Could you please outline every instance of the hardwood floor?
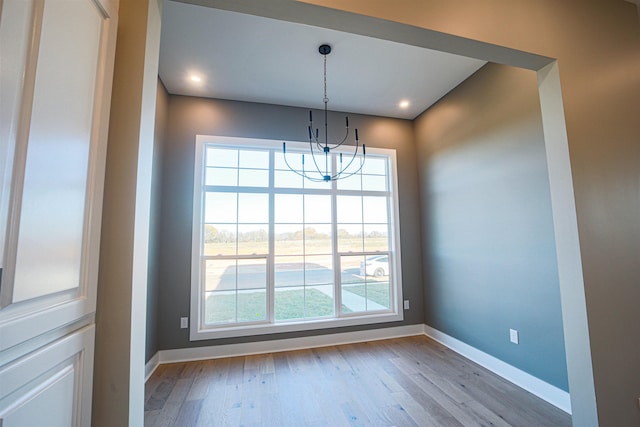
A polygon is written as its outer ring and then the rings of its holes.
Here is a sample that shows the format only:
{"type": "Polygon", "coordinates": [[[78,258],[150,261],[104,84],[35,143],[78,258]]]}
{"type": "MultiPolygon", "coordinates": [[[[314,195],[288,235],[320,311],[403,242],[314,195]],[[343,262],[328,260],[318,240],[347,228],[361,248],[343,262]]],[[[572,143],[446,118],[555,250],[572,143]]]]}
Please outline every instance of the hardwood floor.
{"type": "Polygon", "coordinates": [[[411,337],[365,343],[251,356],[161,365],[147,382],[145,389],[145,426],[294,426],[499,426],[554,427],[571,426],[570,416],[426,337],[411,337]]]}

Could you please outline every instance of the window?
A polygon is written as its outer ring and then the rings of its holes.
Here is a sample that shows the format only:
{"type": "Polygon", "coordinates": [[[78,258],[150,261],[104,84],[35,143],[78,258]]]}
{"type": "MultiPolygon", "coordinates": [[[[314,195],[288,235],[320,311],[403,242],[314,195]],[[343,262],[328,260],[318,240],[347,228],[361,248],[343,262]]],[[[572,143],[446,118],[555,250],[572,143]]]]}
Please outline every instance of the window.
{"type": "MultiPolygon", "coordinates": [[[[288,169],[284,161],[281,142],[237,138],[197,136],[196,144],[192,269],[191,340],[280,332],[402,320],[399,243],[398,238],[395,162],[395,150],[368,149],[364,168],[349,178],[331,182],[310,182],[288,169]]],[[[287,143],[287,161],[293,167],[302,170],[308,144],[287,143]]],[[[338,154],[334,154],[333,167],[339,162],[338,154]]]]}

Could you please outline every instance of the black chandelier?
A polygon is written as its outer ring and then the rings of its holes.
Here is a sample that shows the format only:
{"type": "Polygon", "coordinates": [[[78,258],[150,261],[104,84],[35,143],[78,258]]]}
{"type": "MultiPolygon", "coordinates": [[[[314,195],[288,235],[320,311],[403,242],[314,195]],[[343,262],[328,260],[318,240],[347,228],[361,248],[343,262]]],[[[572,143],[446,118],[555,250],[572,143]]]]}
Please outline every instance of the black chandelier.
{"type": "Polygon", "coordinates": [[[355,143],[355,149],[352,155],[348,155],[349,159],[343,163],[343,153],[339,153],[339,160],[336,165],[336,170],[331,174],[332,167],[330,153],[345,143],[349,136],[349,120],[347,115],[345,118],[346,132],[344,137],[340,142],[329,144],[328,137],[328,104],[329,100],[327,96],[327,56],[331,51],[331,46],[324,44],[318,47],[319,52],[324,58],[324,143],[319,139],[319,128],[313,129],[313,118],[311,109],[309,112],[309,124],[308,128],[309,138],[309,145],[313,166],[311,170],[305,170],[304,154],[302,157],[302,170],[296,170],[289,165],[286,155],[286,143],[283,141],[283,154],[285,162],[289,169],[299,175],[313,182],[326,182],[349,177],[359,172],[363,168],[366,152],[365,144],[362,144],[362,155],[358,156],[359,147],[358,128],[354,129],[355,143]],[[359,160],[354,171],[349,169],[357,157],[359,160]],[[324,168],[322,168],[322,160],[324,160],[324,168]]]}

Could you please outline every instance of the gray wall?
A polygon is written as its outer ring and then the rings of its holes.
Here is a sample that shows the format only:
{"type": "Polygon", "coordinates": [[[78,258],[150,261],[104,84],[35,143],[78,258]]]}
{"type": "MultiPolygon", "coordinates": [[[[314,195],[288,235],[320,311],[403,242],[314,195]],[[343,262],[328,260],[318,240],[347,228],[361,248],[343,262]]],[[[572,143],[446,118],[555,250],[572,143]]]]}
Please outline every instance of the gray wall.
{"type": "Polygon", "coordinates": [[[145,360],[148,362],[158,350],[158,336],[157,327],[159,314],[158,310],[159,267],[160,249],[159,240],[160,234],[162,169],[163,155],[163,144],[166,137],[166,129],[168,117],[168,106],[169,96],[162,82],[158,78],[157,88],[153,159],[149,239],[149,252],[147,298],[147,321],[145,355],[145,360]]]}
{"type": "MultiPolygon", "coordinates": [[[[187,329],[179,329],[179,317],[189,316],[191,276],[191,239],[194,151],[196,134],[305,141],[307,134],[308,109],[178,96],[169,96],[167,137],[164,144],[163,180],[162,184],[158,312],[158,332],[159,350],[275,339],[423,323],[423,282],[422,278],[418,182],[413,126],[411,121],[349,114],[351,126],[359,128],[361,139],[370,147],[393,148],[397,150],[402,262],[403,298],[411,300],[411,310],[405,312],[405,320],[401,322],[304,332],[190,342],[187,329]]],[[[330,123],[343,123],[343,114],[330,113],[330,123]]]]}
{"type": "Polygon", "coordinates": [[[425,281],[425,319],[427,324],[564,390],[568,388],[558,274],[541,113],[535,72],[489,63],[416,119],[423,218],[425,281]],[[509,328],[519,330],[520,345],[509,342],[509,328]]]}

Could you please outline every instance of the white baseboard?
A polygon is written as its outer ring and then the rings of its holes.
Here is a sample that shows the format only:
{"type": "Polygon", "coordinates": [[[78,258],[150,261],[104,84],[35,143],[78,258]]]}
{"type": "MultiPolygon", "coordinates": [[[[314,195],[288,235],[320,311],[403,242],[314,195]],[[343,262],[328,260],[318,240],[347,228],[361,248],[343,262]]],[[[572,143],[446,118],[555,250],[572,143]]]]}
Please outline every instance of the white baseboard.
{"type": "Polygon", "coordinates": [[[223,345],[166,350],[159,351],[157,355],[159,364],[220,358],[305,349],[386,339],[419,335],[424,335],[424,329],[422,324],[375,329],[363,331],[329,334],[296,338],[223,345]]]}
{"type": "Polygon", "coordinates": [[[437,330],[427,325],[424,325],[424,331],[426,335],[445,346],[520,387],[526,390],[571,415],[571,405],[569,393],[543,381],[490,355],[479,350],[459,340],[437,330]]]}
{"type": "Polygon", "coordinates": [[[145,383],[157,368],[160,364],[159,353],[158,351],[145,365],[145,383]]]}

